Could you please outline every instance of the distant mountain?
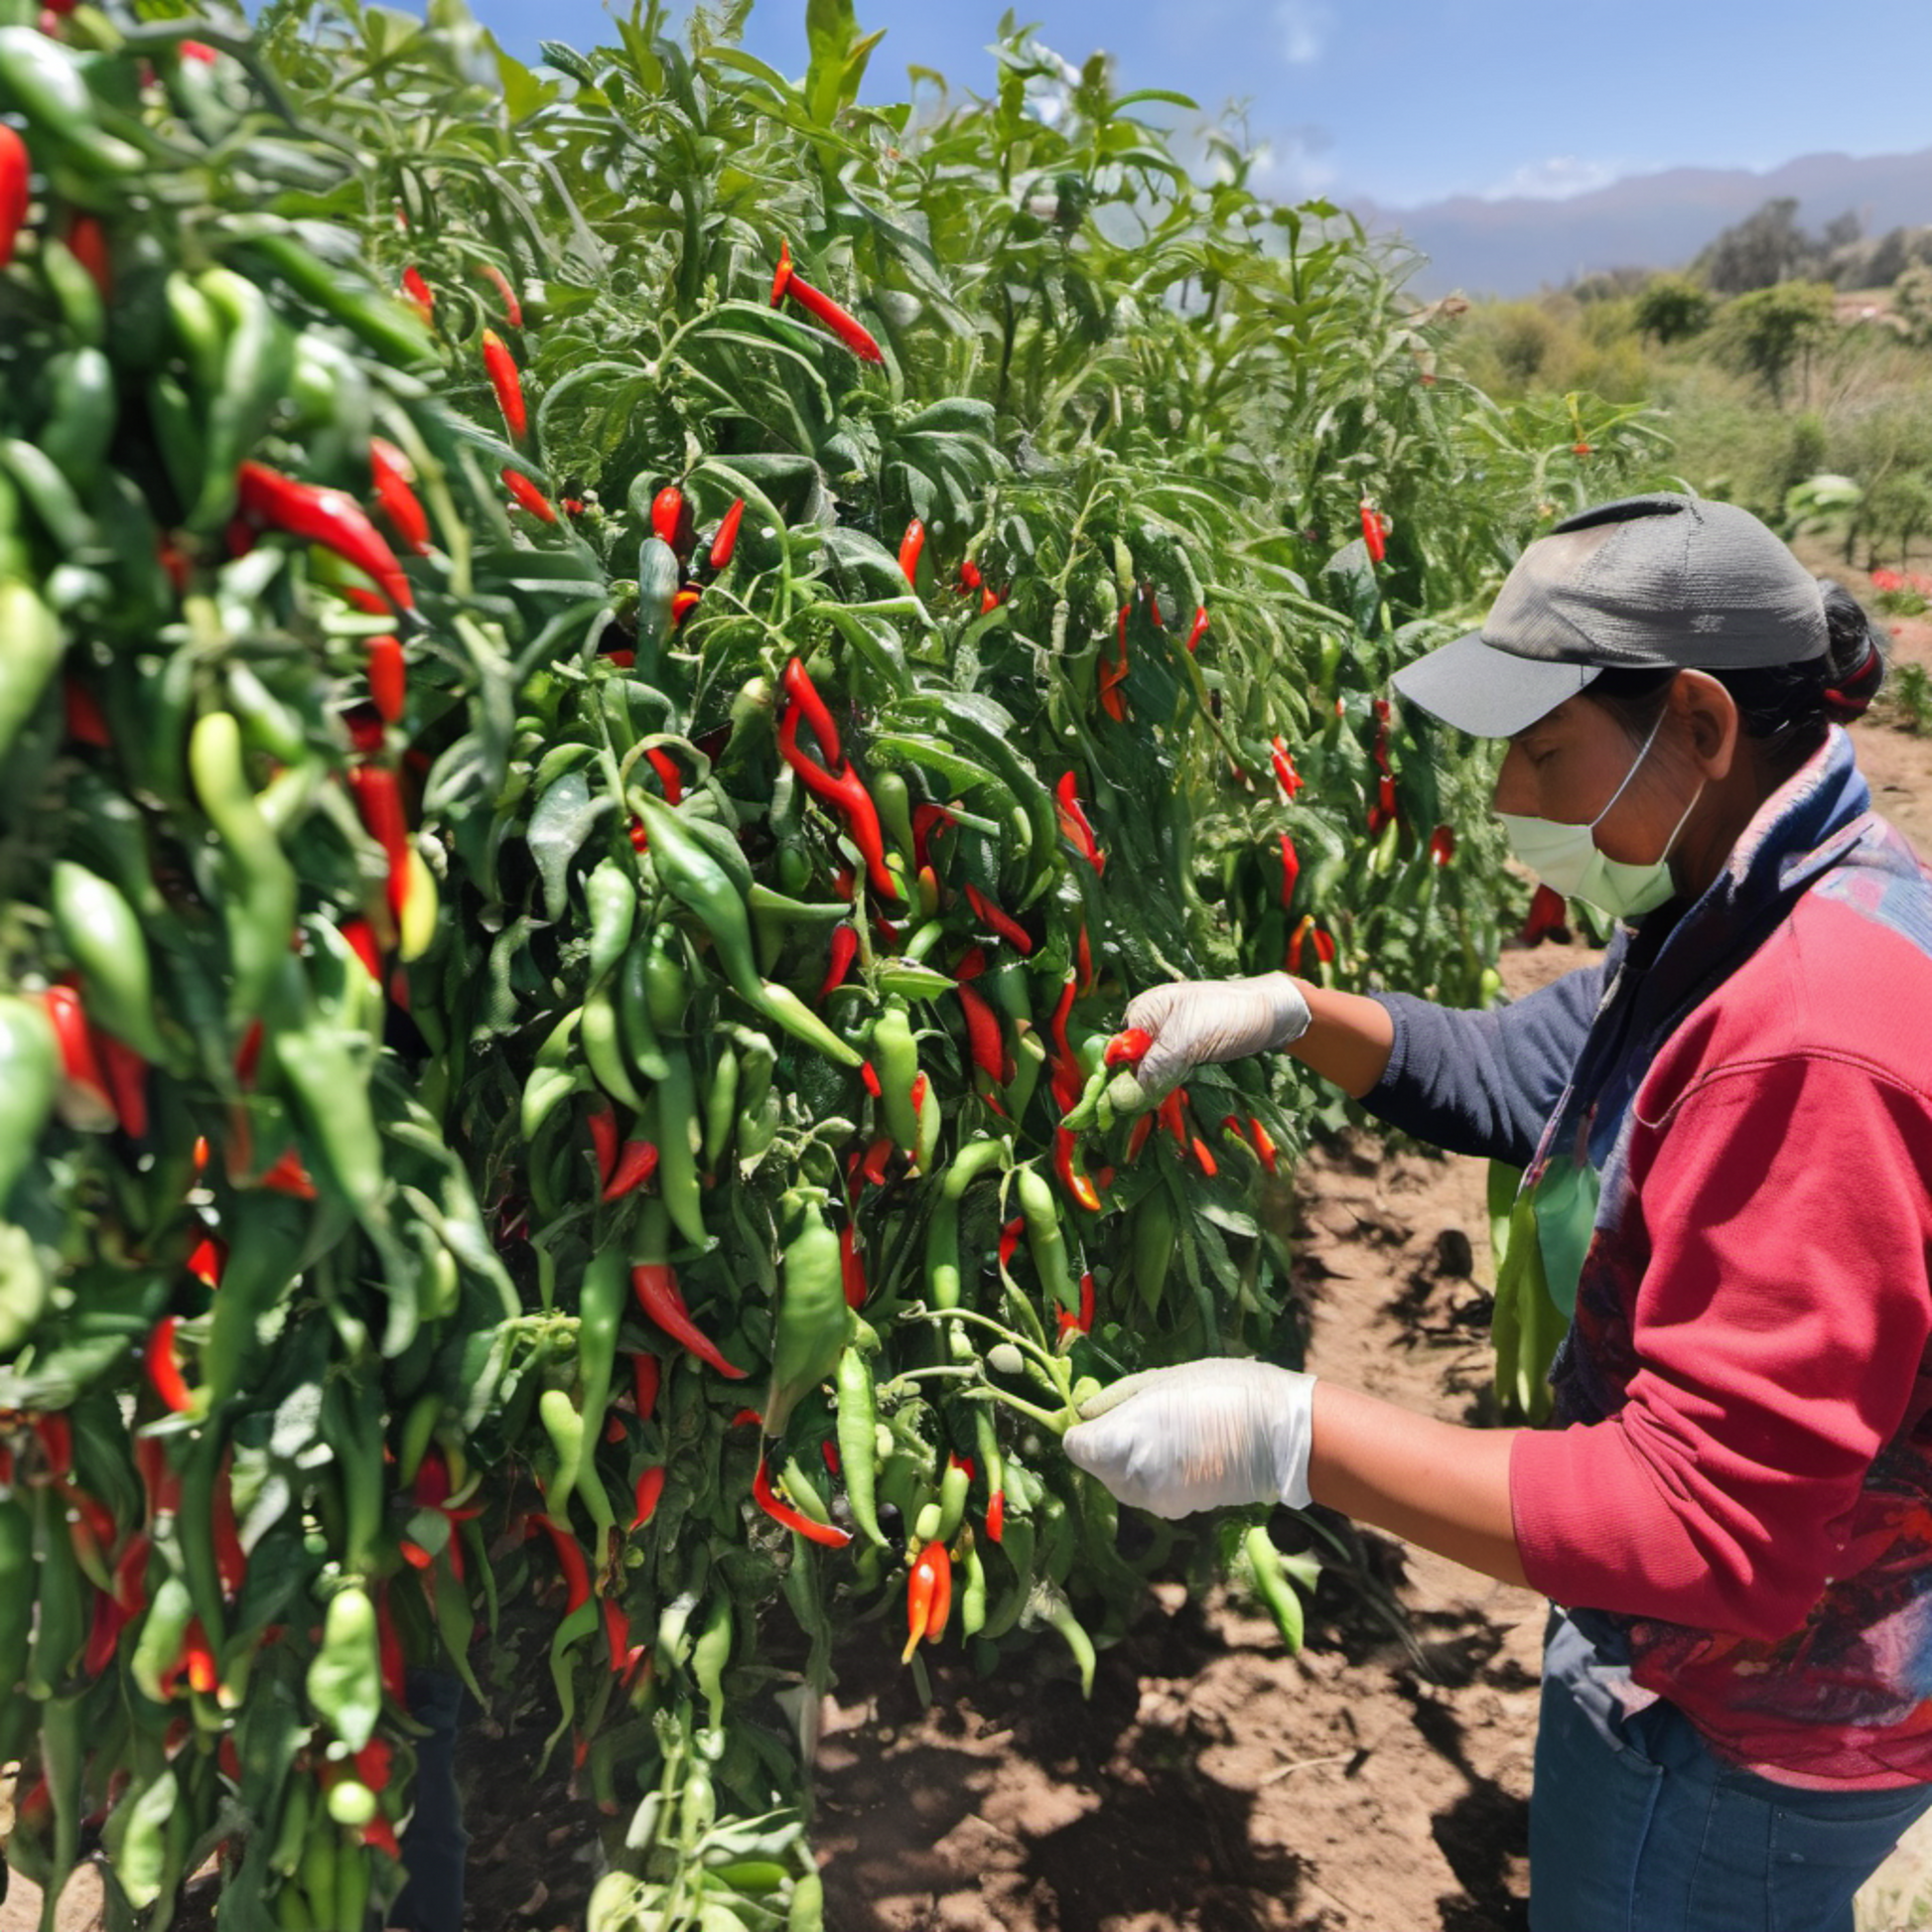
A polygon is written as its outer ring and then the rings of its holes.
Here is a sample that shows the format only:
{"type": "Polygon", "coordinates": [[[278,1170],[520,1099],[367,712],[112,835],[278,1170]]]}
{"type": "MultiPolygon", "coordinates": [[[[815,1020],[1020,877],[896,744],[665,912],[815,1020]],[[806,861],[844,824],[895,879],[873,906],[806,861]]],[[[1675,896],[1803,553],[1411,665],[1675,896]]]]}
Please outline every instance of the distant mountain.
{"type": "Polygon", "coordinates": [[[1431,297],[1456,288],[1472,295],[1522,296],[1585,274],[1626,266],[1681,267],[1727,226],[1772,198],[1796,197],[1802,224],[1815,229],[1848,210],[1858,213],[1868,235],[1932,221],[1932,147],[1915,154],[1858,158],[1836,153],[1805,156],[1766,172],[1684,168],[1629,178],[1565,200],[1518,198],[1487,201],[1466,195],[1421,207],[1385,209],[1357,205],[1355,210],[1376,230],[1401,232],[1430,258],[1413,286],[1431,297]]]}

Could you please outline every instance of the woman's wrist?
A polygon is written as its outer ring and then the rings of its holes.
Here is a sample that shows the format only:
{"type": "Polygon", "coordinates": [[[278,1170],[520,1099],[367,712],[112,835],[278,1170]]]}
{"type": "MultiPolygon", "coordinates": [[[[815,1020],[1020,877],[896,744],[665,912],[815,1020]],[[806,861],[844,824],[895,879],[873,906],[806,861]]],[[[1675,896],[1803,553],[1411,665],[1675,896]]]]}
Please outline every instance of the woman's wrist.
{"type": "Polygon", "coordinates": [[[1372,998],[1321,988],[1298,977],[1295,982],[1310,1010],[1311,1024],[1286,1049],[1302,1063],[1357,1100],[1381,1082],[1394,1047],[1394,1022],[1387,1009],[1372,998]]]}

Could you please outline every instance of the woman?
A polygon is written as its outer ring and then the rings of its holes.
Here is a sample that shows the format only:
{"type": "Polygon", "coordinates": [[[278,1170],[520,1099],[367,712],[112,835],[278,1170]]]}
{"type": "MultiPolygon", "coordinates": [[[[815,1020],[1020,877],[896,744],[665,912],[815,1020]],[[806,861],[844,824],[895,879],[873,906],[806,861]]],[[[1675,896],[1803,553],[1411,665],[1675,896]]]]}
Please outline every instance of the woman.
{"type": "Polygon", "coordinates": [[[1144,993],[1126,1017],[1155,1035],[1142,1077],[1167,1084],[1194,1063],[1283,1045],[1390,1122],[1451,1150],[1521,1165],[1548,1291],[1573,1321],[1553,1368],[1557,1428],[1465,1430],[1256,1361],[1208,1361],[1129,1379],[1102,1393],[1065,1446],[1123,1499],[1168,1515],[1234,1502],[1317,1500],[1553,1599],[1531,1812],[1531,1922],[1538,1932],[1851,1928],[1853,1894],[1932,1794],[1932,878],[1871,806],[1841,722],[1864,709],[1884,668],[1857,602],[1811,578],[1761,523],[1730,506],[1660,494],[1586,511],[1525,550],[1483,627],[1397,675],[1403,694],[1460,730],[1509,740],[1494,798],[1519,855],[1548,882],[1622,920],[1604,960],[1497,1013],[1450,1012],[1405,996],[1352,997],[1277,976],[1144,993]]]}

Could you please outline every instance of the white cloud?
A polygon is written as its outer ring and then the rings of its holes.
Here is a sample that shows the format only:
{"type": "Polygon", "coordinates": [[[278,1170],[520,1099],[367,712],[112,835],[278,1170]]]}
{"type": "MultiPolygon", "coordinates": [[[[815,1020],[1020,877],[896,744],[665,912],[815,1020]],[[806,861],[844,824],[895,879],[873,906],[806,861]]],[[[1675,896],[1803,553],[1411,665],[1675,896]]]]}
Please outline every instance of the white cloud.
{"type": "Polygon", "coordinates": [[[1282,55],[1291,66],[1309,66],[1318,61],[1324,53],[1332,20],[1330,9],[1320,0],[1277,0],[1275,16],[1282,55]]]}
{"type": "Polygon", "coordinates": [[[1535,199],[1564,200],[1604,187],[1632,171],[1624,165],[1565,155],[1523,165],[1505,179],[1482,192],[1482,199],[1493,201],[1519,197],[1535,199]]]}
{"type": "Polygon", "coordinates": [[[1331,145],[1331,137],[1321,128],[1291,129],[1256,143],[1249,185],[1255,192],[1272,199],[1289,202],[1322,196],[1338,181],[1338,169],[1324,158],[1331,145]]]}

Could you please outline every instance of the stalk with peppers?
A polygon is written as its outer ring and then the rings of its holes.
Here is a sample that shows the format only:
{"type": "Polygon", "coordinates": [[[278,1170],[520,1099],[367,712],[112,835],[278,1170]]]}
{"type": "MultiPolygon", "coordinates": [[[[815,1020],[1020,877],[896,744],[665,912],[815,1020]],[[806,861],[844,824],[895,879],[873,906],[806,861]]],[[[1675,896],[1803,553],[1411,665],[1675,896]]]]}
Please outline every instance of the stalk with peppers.
{"type": "MultiPolygon", "coordinates": [[[[1127,1523],[1055,1447],[1085,1388],[1134,1368],[1231,1348],[1293,1359],[1286,1182],[1308,1110],[1287,1067],[1203,1068],[1154,1110],[1115,1032],[1126,999],[1159,979],[1280,967],[1478,997],[1496,936],[1480,794],[1376,699],[1414,619],[1474,594],[1459,570],[1528,526],[1553,471],[1459,391],[1414,380],[1416,325],[1362,247],[1287,219],[1288,261],[1250,241],[1245,188],[1193,209],[1162,170],[1119,172],[1121,143],[1160,144],[1096,70],[1064,125],[1033,127],[1058,213],[1014,212],[1004,95],[914,135],[855,104],[865,41],[847,8],[812,9],[812,70],[798,89],[647,6],[622,46],[476,88],[472,28],[298,4],[248,30],[110,7],[32,17],[0,8],[0,1757],[24,1761],[7,1859],[48,1888],[94,1856],[119,1916],[166,1924],[188,1872],[214,1859],[224,1925],[356,1928],[403,1883],[417,1773],[419,1672],[460,1680],[487,1707],[546,1699],[556,1755],[614,1822],[594,1926],[812,1927],[822,1897],[803,1828],[812,1715],[845,1643],[977,1665],[1042,1641],[1083,1688],[1155,1574],[1236,1568],[1294,1639],[1300,1612],[1273,1523],[1127,1523]],[[1226,415],[1201,421],[1119,380],[1128,317],[1181,358],[1213,354],[1226,415]],[[1255,318],[1294,285],[1308,329],[1218,328],[1169,299],[1204,245],[1240,265],[1225,300],[1255,318]],[[1132,268],[1110,257],[1092,208],[1152,196],[1174,219],[1132,268]],[[1292,457],[1268,470],[1249,454],[1265,421],[1292,457]]],[[[1591,488],[1642,430],[1591,421],[1591,488]]],[[[1016,37],[1013,85],[1060,69],[1016,37]]]]}

